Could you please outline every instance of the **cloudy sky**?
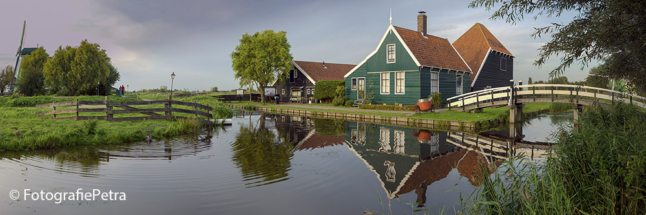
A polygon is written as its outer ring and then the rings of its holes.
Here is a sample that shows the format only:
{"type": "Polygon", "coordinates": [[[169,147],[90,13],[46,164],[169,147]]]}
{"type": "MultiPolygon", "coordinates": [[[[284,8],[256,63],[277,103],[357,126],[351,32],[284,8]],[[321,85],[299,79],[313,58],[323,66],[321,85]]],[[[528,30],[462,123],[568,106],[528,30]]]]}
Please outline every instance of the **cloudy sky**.
{"type": "MultiPolygon", "coordinates": [[[[121,79],[116,85],[129,85],[131,90],[158,88],[162,85],[171,86],[170,73],[176,73],[174,89],[207,90],[216,85],[221,90],[238,88],[238,81],[234,80],[229,56],[245,32],[251,34],[268,29],[285,32],[292,47],[291,51],[295,60],[357,64],[375,49],[389,24],[389,10],[392,9],[393,25],[415,30],[417,11],[426,11],[428,16],[428,33],[445,38],[452,42],[477,22],[484,24],[506,47],[516,57],[514,61],[515,79],[546,80],[550,71],[558,65],[559,59],[555,56],[545,65],[539,68],[531,64],[537,59],[539,47],[550,39],[548,35],[538,39],[531,38],[533,27],[545,26],[552,22],[568,23],[575,14],[567,13],[559,18],[540,17],[537,21],[530,16],[515,26],[500,20],[489,20],[492,11],[487,12],[484,8],[470,9],[468,0],[441,1],[431,0],[412,1],[350,0],[330,0],[320,1],[286,0],[253,1],[247,0],[90,0],[22,0],[18,1],[2,1],[0,17],[0,67],[15,64],[15,54],[19,45],[23,21],[27,21],[26,34],[24,47],[43,46],[51,56],[59,46],[78,46],[83,39],[100,44],[106,51],[121,74],[121,79]]],[[[565,72],[570,81],[581,80],[587,76],[587,68],[582,71],[579,65],[574,65],[565,72]]]]}

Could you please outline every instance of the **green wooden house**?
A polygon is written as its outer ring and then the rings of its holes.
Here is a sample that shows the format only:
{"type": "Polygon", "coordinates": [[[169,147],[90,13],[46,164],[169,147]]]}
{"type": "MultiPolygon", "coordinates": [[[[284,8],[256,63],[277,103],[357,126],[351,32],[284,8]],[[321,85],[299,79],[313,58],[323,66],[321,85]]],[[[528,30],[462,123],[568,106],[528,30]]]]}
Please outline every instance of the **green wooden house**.
{"type": "Polygon", "coordinates": [[[344,76],[346,87],[346,96],[351,100],[361,100],[375,104],[416,104],[418,100],[427,98],[433,93],[442,93],[443,102],[450,97],[460,94],[470,92],[470,78],[472,71],[453,46],[447,39],[426,34],[426,15],[422,11],[418,16],[418,30],[416,31],[390,25],[381,40],[376,50],[344,76]]]}

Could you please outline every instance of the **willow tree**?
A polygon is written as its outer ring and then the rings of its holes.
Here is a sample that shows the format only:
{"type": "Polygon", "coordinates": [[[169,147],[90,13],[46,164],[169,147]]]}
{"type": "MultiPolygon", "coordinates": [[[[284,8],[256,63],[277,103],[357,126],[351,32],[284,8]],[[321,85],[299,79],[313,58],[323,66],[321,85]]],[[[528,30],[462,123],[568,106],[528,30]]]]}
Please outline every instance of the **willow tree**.
{"type": "Polygon", "coordinates": [[[561,64],[550,72],[550,76],[557,77],[573,63],[577,62],[584,66],[593,61],[599,60],[604,61],[606,66],[611,69],[607,74],[611,78],[622,78],[631,81],[639,90],[646,91],[646,37],[642,36],[646,34],[646,1],[622,0],[609,1],[605,0],[475,0],[468,6],[472,8],[484,6],[488,11],[499,5],[499,9],[492,14],[491,19],[505,19],[507,23],[515,24],[523,20],[525,15],[533,15],[535,20],[542,15],[559,17],[563,12],[573,11],[578,13],[568,24],[558,23],[553,23],[549,26],[535,27],[535,32],[531,35],[535,38],[547,33],[552,33],[551,40],[543,45],[540,49],[539,57],[534,64],[539,66],[544,64],[550,56],[561,56],[561,64]]]}
{"type": "Polygon", "coordinates": [[[12,84],[14,80],[15,74],[13,67],[9,65],[5,69],[4,68],[0,74],[0,94],[4,94],[6,88],[12,84]]]}
{"type": "Polygon", "coordinates": [[[20,76],[17,83],[17,91],[27,96],[31,96],[45,94],[44,76],[43,72],[44,64],[49,61],[49,55],[43,47],[39,47],[21,60],[20,69],[20,76]]]}
{"type": "Polygon", "coordinates": [[[238,80],[241,87],[248,87],[251,89],[256,88],[260,93],[264,103],[264,92],[263,88],[267,86],[278,77],[283,81],[288,74],[292,67],[292,56],[289,51],[291,47],[287,40],[285,31],[275,32],[272,30],[266,30],[261,33],[257,31],[253,36],[245,33],[240,40],[240,44],[236,46],[235,50],[231,53],[232,67],[235,73],[235,79],[238,80]]]}
{"type": "Polygon", "coordinates": [[[84,39],[79,47],[72,47],[68,46],[64,48],[61,46],[56,50],[54,56],[45,64],[44,69],[45,84],[52,88],[67,88],[70,92],[70,96],[76,95],[77,91],[97,86],[98,82],[103,82],[110,76],[110,59],[105,52],[98,44],[90,43],[84,39]]]}

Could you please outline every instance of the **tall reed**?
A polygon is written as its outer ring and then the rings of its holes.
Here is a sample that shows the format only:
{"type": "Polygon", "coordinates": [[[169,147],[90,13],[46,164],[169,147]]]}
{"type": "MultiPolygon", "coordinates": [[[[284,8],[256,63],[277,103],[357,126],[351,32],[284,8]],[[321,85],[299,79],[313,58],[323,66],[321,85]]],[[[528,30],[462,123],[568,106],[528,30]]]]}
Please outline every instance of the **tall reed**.
{"type": "MultiPolygon", "coordinates": [[[[637,110],[633,105],[617,104],[608,108],[592,107],[581,118],[581,122],[578,128],[566,129],[560,132],[554,153],[543,165],[526,162],[520,162],[519,158],[513,158],[505,162],[502,166],[507,172],[495,172],[491,178],[483,176],[480,188],[476,189],[474,197],[462,202],[463,213],[472,214],[646,214],[646,143],[646,114],[637,110]]],[[[485,174],[489,171],[483,167],[485,174]]]]}

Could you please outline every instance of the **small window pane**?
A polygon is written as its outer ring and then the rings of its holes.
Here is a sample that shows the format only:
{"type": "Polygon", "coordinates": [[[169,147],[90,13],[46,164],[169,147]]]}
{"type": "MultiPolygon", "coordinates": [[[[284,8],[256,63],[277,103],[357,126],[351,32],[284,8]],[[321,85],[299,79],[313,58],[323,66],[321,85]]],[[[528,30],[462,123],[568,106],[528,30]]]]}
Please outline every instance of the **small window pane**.
{"type": "Polygon", "coordinates": [[[390,44],[388,45],[387,46],[387,62],[390,63],[394,63],[395,61],[395,44],[390,44]]]}
{"type": "Polygon", "coordinates": [[[396,93],[403,93],[405,92],[404,87],[405,89],[405,73],[403,72],[397,72],[396,75],[396,93]]]}
{"type": "Polygon", "coordinates": [[[381,73],[381,93],[389,93],[390,85],[389,87],[390,79],[389,81],[390,74],[388,73],[381,73]]]}
{"type": "Polygon", "coordinates": [[[357,82],[356,78],[352,78],[351,81],[352,79],[352,83],[351,88],[352,90],[356,90],[357,88],[357,82]]]}

